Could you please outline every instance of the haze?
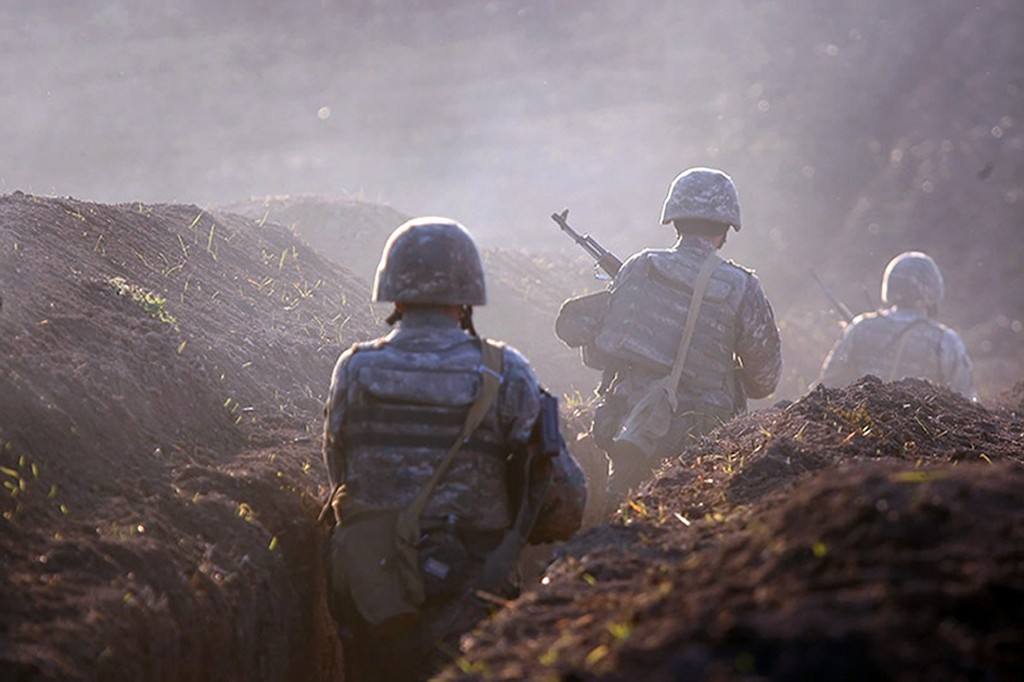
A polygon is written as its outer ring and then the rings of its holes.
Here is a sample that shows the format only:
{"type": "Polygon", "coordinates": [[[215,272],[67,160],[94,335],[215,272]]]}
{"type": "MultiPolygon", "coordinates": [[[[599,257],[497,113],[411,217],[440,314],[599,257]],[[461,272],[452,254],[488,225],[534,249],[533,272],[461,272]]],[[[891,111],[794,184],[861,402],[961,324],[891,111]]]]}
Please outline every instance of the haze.
{"type": "Polygon", "coordinates": [[[839,295],[864,310],[875,298],[884,261],[903,248],[922,248],[936,254],[951,288],[948,320],[977,330],[965,335],[983,372],[1004,373],[1005,362],[985,370],[985,351],[1016,344],[1011,365],[1019,378],[1021,239],[1009,239],[1024,221],[1024,8],[1014,1],[891,3],[883,0],[848,0],[834,3],[726,0],[715,2],[536,0],[520,2],[140,0],[29,3],[0,0],[0,193],[18,190],[108,202],[188,202],[210,207],[261,194],[315,194],[386,203],[407,214],[445,214],[470,226],[484,243],[571,253],[573,248],[547,217],[561,208],[571,208],[570,220],[622,255],[671,242],[669,230],[656,223],[668,182],[686,166],[711,165],[725,169],[738,182],[746,227],[727,244],[727,256],[757,268],[790,333],[814,338],[811,348],[820,356],[837,334],[826,304],[807,278],[811,266],[822,268],[839,295]],[[970,294],[987,292],[983,307],[970,294]]]}

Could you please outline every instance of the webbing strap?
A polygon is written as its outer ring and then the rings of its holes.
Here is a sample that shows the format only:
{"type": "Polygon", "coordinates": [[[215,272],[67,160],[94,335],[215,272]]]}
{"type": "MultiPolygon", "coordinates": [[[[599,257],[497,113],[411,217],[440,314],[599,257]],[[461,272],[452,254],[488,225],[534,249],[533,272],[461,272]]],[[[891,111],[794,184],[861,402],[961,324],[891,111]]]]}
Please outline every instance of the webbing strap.
{"type": "Polygon", "coordinates": [[[500,385],[503,360],[503,346],[481,338],[482,347],[481,368],[482,386],[479,394],[470,408],[460,435],[450,448],[446,456],[431,479],[415,499],[403,512],[406,519],[412,520],[417,519],[425,507],[437,484],[451,466],[457,453],[484,419],[497,397],[500,385]]]}
{"type": "Polygon", "coordinates": [[[696,327],[699,311],[712,274],[720,260],[713,250],[704,261],[698,274],[683,331],[680,344],[674,362],[671,374],[666,378],[664,384],[673,412],[677,409],[677,394],[686,358],[696,327]]]}
{"type": "Polygon", "coordinates": [[[899,366],[901,365],[910,336],[910,331],[916,326],[927,321],[918,319],[914,321],[901,331],[898,337],[898,344],[895,356],[889,370],[887,381],[892,382],[899,378],[898,373],[899,366]]]}

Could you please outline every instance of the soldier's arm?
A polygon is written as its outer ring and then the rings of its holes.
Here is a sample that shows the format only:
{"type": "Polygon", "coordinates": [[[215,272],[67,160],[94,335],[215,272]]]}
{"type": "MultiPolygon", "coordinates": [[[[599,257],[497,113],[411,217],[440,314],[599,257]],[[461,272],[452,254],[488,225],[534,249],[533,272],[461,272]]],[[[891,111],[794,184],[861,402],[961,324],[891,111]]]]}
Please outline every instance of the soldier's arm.
{"type": "MultiPolygon", "coordinates": [[[[534,542],[568,539],[580,527],[586,499],[586,480],[581,468],[568,451],[563,439],[558,456],[551,461],[551,481],[529,541],[534,542]]],[[[498,414],[500,423],[506,435],[510,451],[524,453],[540,411],[539,384],[532,369],[521,355],[512,348],[506,347],[504,379],[499,397],[498,414]]]]}
{"type": "Polygon", "coordinates": [[[559,454],[551,463],[551,479],[547,494],[542,502],[538,518],[529,538],[531,544],[542,543],[569,539],[581,526],[587,493],[585,474],[570,453],[563,438],[559,454]]]}
{"type": "Polygon", "coordinates": [[[781,376],[782,364],[780,337],[772,309],[756,276],[751,274],[748,279],[746,290],[739,309],[739,334],[736,352],[743,365],[740,375],[746,394],[752,398],[761,398],[773,393],[781,376]]]}
{"type": "Polygon", "coordinates": [[[973,401],[977,401],[977,393],[973,383],[972,368],[972,363],[961,338],[954,330],[947,328],[940,345],[940,360],[942,367],[942,376],[946,378],[946,382],[950,389],[973,401]]]}
{"type": "Polygon", "coordinates": [[[335,487],[344,481],[344,462],[342,428],[342,422],[345,410],[348,385],[348,370],[353,351],[349,349],[342,353],[337,362],[333,372],[328,396],[324,410],[324,419],[322,453],[331,486],[335,487]]]}

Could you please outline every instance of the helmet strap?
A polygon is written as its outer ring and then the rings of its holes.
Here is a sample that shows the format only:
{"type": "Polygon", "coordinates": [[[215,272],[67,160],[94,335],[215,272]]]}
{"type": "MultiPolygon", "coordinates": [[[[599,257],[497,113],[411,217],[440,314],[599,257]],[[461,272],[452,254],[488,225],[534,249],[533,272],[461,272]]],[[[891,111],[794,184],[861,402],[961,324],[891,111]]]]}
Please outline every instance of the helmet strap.
{"type": "Polygon", "coordinates": [[[460,328],[466,331],[471,335],[475,337],[478,336],[474,326],[472,317],[473,313],[473,307],[470,305],[463,305],[461,308],[461,313],[459,322],[460,328]]]}
{"type": "Polygon", "coordinates": [[[384,321],[390,326],[392,326],[403,318],[403,311],[396,305],[394,309],[390,315],[384,321]]]}

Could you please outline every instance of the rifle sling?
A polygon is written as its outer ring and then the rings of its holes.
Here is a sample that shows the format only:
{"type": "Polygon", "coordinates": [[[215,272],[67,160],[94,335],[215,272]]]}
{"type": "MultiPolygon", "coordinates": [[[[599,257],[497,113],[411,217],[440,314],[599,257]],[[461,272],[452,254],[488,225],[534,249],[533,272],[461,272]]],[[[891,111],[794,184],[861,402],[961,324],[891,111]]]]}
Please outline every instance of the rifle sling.
{"type": "Polygon", "coordinates": [[[677,395],[685,362],[695,331],[700,308],[709,282],[714,270],[720,261],[716,253],[712,251],[704,261],[698,274],[686,319],[681,339],[673,365],[672,371],[663,384],[667,393],[673,412],[677,409],[677,395]]]}
{"type": "Polygon", "coordinates": [[[898,370],[902,362],[910,335],[911,330],[920,324],[928,322],[919,318],[910,324],[900,332],[897,338],[898,342],[896,353],[889,371],[887,381],[892,382],[899,378],[898,374],[898,370]]]}

